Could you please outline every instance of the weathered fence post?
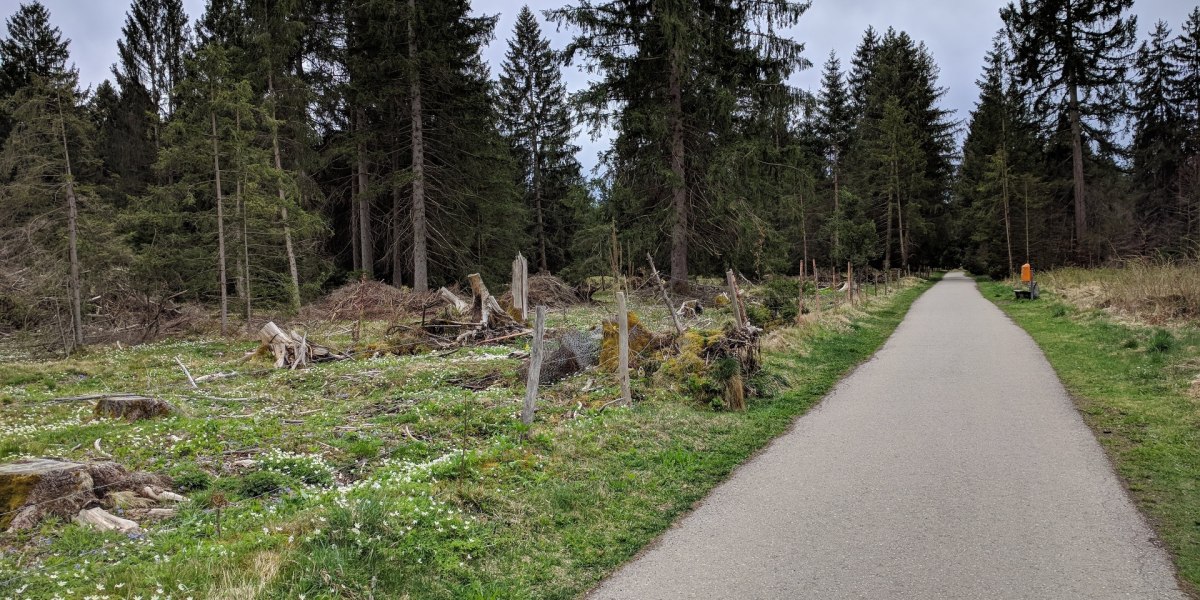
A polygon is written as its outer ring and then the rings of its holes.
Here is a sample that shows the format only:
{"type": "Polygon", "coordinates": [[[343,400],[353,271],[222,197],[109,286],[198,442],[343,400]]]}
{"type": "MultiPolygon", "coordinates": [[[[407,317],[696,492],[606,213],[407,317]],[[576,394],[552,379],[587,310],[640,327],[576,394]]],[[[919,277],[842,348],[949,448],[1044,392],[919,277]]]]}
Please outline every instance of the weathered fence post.
{"type": "Polygon", "coordinates": [[[806,274],[806,264],[802,259],[799,278],[797,322],[800,322],[805,308],[805,296],[806,274]]]}
{"type": "Polygon", "coordinates": [[[512,278],[511,291],[513,299],[513,306],[519,313],[521,321],[526,321],[528,318],[528,261],[519,252],[512,265],[512,278]]]}
{"type": "Polygon", "coordinates": [[[812,260],[813,267],[814,297],[815,312],[819,315],[821,311],[822,305],[819,291],[819,272],[816,259],[812,260]]]}
{"type": "Polygon", "coordinates": [[[627,406],[632,404],[629,368],[629,323],[625,292],[616,292],[618,315],[618,375],[620,380],[622,399],[627,406]]]}
{"type": "Polygon", "coordinates": [[[731,304],[734,315],[735,324],[739,329],[745,325],[745,314],[743,313],[737,287],[736,277],[733,270],[731,269],[727,271],[727,282],[729,289],[731,304]]]}
{"type": "Polygon", "coordinates": [[[846,282],[847,288],[847,293],[846,295],[848,304],[853,306],[855,301],[854,294],[854,283],[852,263],[848,261],[847,266],[847,278],[846,282]]]}
{"type": "Polygon", "coordinates": [[[526,425],[531,425],[533,421],[543,358],[543,340],[545,328],[546,307],[539,305],[536,309],[535,323],[530,355],[530,362],[527,377],[526,392],[521,416],[522,422],[526,425]]]}

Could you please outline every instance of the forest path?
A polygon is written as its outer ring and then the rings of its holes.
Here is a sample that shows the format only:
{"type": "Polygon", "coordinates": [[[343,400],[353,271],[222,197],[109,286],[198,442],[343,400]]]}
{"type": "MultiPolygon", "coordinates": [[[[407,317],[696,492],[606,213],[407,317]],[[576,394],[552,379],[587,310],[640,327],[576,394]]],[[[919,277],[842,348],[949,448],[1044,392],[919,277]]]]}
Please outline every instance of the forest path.
{"type": "Polygon", "coordinates": [[[953,272],[919,299],[885,346],[760,455],[743,466],[645,552],[598,586],[591,599],[751,598],[1090,598],[1181,598],[1168,557],[1131,501],[1049,364],[1031,338],[979,293],[972,279],[953,272]]]}

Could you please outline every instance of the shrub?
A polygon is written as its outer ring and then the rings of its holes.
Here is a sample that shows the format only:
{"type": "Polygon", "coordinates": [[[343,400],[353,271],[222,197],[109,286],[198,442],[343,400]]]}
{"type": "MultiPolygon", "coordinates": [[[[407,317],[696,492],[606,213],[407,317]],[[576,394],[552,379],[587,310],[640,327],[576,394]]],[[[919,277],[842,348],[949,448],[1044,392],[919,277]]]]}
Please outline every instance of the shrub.
{"type": "Polygon", "coordinates": [[[1175,337],[1168,331],[1163,329],[1159,329],[1154,331],[1147,343],[1147,351],[1152,353],[1161,354],[1167,353],[1174,349],[1176,342],[1175,337]]]}

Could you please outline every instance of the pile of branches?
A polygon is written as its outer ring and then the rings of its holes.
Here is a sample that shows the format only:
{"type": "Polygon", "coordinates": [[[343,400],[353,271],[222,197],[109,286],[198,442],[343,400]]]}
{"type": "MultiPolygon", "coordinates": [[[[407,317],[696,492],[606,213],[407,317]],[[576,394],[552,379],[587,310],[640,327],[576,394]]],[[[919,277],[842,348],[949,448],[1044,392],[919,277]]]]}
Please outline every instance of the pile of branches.
{"type": "MultiPolygon", "coordinates": [[[[580,288],[573,287],[555,276],[544,275],[531,275],[528,279],[528,306],[535,306],[542,305],[551,308],[560,308],[578,305],[588,302],[595,291],[581,295],[580,288]]],[[[505,292],[500,298],[501,305],[512,305],[512,299],[511,292],[505,292]]]]}

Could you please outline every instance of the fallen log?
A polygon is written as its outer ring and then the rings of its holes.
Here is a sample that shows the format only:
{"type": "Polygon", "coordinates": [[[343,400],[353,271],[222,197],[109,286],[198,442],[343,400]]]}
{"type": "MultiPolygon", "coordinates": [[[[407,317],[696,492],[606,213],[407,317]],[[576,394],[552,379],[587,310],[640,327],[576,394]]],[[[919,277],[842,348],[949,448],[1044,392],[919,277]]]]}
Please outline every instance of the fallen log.
{"type": "Polygon", "coordinates": [[[489,292],[479,273],[468,275],[468,281],[474,295],[472,306],[472,320],[481,324],[483,329],[494,329],[518,325],[515,319],[505,312],[496,299],[489,292]]]}

